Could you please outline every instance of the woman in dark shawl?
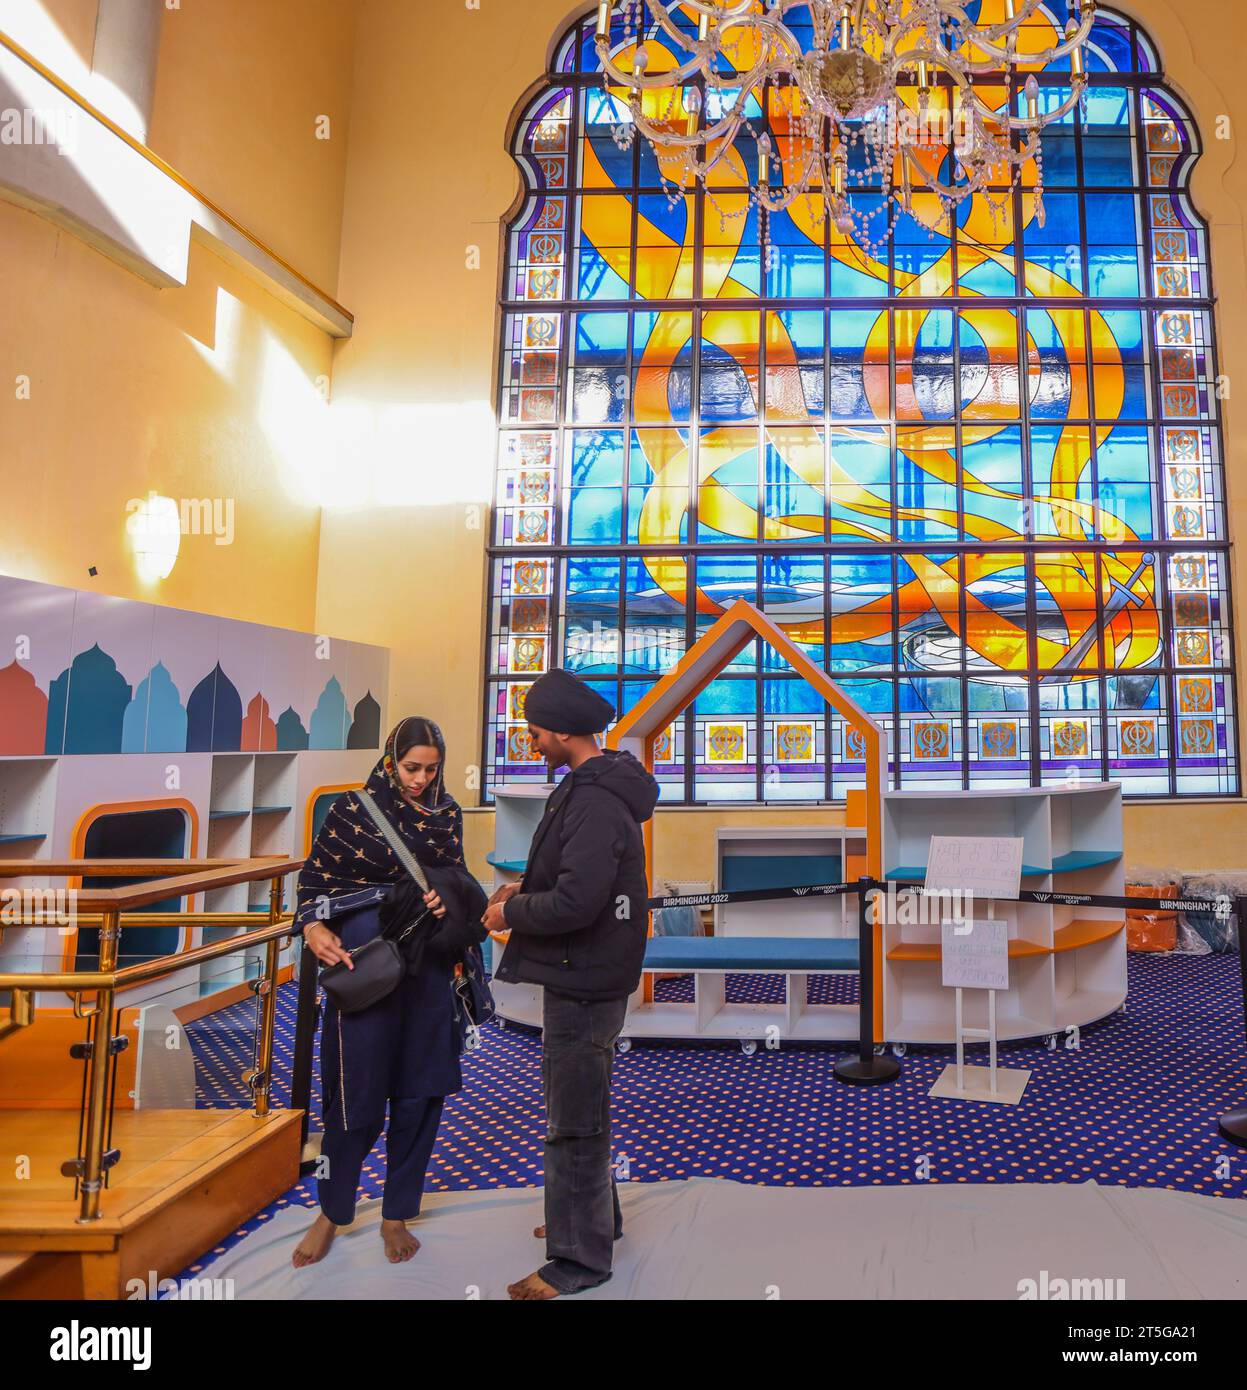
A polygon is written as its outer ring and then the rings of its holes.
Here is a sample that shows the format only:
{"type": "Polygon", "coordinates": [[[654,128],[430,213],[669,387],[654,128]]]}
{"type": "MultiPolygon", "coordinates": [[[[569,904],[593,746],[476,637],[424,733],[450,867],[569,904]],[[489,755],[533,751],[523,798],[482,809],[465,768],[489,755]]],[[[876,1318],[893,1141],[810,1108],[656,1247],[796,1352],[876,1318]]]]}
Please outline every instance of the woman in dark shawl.
{"type": "Polygon", "coordinates": [[[487,900],[464,863],[461,808],[444,789],[445,744],[433,721],[411,716],[397,724],[364,787],[424,870],[431,888],[426,896],[405,869],[354,793],[345,793],[332,804],[299,878],[295,921],[311,950],[325,966],[349,958],[348,953],[384,931],[394,934],[427,908],[432,912],[404,945],[408,972],[394,992],[358,1013],[342,1014],[326,999],[321,1038],[321,1068],[324,1129],[318,1192],[322,1212],[293,1253],[295,1267],[317,1262],[326,1253],[338,1227],[352,1223],[361,1169],[389,1113],[381,1231],[388,1260],[397,1263],[410,1258],[420,1246],[404,1223],[418,1216],[427,1168],[446,1096],[460,1090],[462,1033],[453,1013],[452,984],[456,965],[486,934],[480,920],[487,900]]]}

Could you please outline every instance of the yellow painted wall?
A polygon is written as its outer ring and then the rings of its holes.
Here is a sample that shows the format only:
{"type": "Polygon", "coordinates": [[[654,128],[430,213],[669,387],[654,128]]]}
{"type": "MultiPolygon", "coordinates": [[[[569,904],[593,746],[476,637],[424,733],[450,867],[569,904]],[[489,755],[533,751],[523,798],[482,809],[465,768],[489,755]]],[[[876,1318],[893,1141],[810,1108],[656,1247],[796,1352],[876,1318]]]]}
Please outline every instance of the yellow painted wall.
{"type": "MultiPolygon", "coordinates": [[[[332,369],[332,340],[201,244],[191,246],[187,286],[159,291],[34,213],[0,202],[0,297],[6,324],[0,339],[0,470],[7,522],[0,536],[0,570],[23,577],[295,628],[314,629],[319,538],[317,412],[324,409],[312,384],[332,369]],[[153,490],[176,500],[210,498],[233,503],[233,541],[226,546],[205,535],[183,534],[178,562],[166,581],[144,583],[136,571],[126,529],[126,503],[153,490]],[[29,377],[29,400],[18,399],[17,377],[29,377]]],[[[214,0],[164,11],[150,145],[201,189],[331,294],[336,290],[354,6],[334,0],[267,0],[261,5],[214,0]],[[319,113],[331,113],[331,141],[315,141],[313,122],[319,113]]],[[[94,0],[5,0],[0,26],[78,91],[86,85],[95,25],[94,0]]]]}
{"type": "MultiPolygon", "coordinates": [[[[501,237],[499,222],[513,207],[521,182],[505,147],[511,116],[545,71],[550,47],[572,15],[588,11],[557,0],[439,6],[436,22],[409,0],[361,0],[343,236],[341,297],[357,315],[357,334],[337,348],[333,399],[360,413],[411,415],[418,427],[383,442],[356,476],[359,490],[383,506],[327,509],[323,520],[318,624],[393,646],[391,709],[426,713],[442,721],[450,743],[449,785],[470,805],[478,799],[464,769],[479,759],[486,566],[484,537],[470,508],[487,498],[492,465],[501,237]],[[435,500],[418,505],[420,478],[435,479],[435,500]],[[481,269],[466,269],[465,247],[479,245],[481,269]]],[[[1247,163],[1235,155],[1247,132],[1247,90],[1241,80],[1241,53],[1247,42],[1247,7],[1216,0],[1136,0],[1126,6],[1146,23],[1166,62],[1171,85],[1193,107],[1208,145],[1193,186],[1197,205],[1210,220],[1224,372],[1247,382],[1247,342],[1234,326],[1247,320],[1244,233],[1247,163]],[[1227,113],[1234,139],[1216,140],[1218,118],[1227,113]]],[[[1247,864],[1247,804],[1131,806],[1126,813],[1128,863],[1205,867],[1247,864]]],[[[790,823],[803,813],[727,810],[660,812],[654,841],[659,874],[706,878],[712,871],[713,828],[720,823],[790,823]]],[[[1247,534],[1247,443],[1234,430],[1238,400],[1227,402],[1227,463],[1233,536],[1247,534]]],[[[492,842],[491,816],[482,812],[468,816],[468,849],[479,872],[492,842]]],[[[1236,612],[1247,612],[1242,564],[1235,575],[1236,612]]]]}
{"type": "Polygon", "coordinates": [[[281,446],[285,397],[273,396],[274,364],[294,360],[308,377],[330,369],[328,338],[200,245],[192,246],[188,286],[158,291],[32,212],[0,203],[0,296],[10,328],[0,339],[0,470],[7,523],[0,531],[0,570],[16,576],[307,630],[314,627],[319,513],[281,446]],[[167,580],[147,584],[138,577],[126,528],[127,502],[153,491],[171,497],[233,500],[234,540],[226,546],[205,535],[182,535],[178,562],[167,580]],[[30,399],[16,399],[13,383],[19,373],[30,378],[30,399]]]}
{"type": "Polygon", "coordinates": [[[77,90],[84,89],[91,71],[98,7],[97,0],[5,0],[0,7],[0,28],[77,90]]]}
{"type": "Polygon", "coordinates": [[[337,281],[343,183],[347,156],[355,10],[354,0],[183,0],[178,9],[163,12],[153,112],[147,143],[157,154],[304,275],[332,295],[337,281]],[[317,138],[318,119],[328,117],[329,139],[317,138]]]}

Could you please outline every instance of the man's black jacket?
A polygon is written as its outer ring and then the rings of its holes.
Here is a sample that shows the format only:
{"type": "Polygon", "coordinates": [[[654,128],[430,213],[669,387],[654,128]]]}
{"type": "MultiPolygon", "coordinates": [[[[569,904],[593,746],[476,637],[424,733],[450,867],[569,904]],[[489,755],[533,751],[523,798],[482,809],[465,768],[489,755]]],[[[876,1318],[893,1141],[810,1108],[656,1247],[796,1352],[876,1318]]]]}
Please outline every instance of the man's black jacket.
{"type": "Polygon", "coordinates": [[[505,924],[512,934],[495,973],[499,981],[533,983],[579,999],[602,1000],[625,997],[638,986],[646,942],[648,887],[641,824],[651,816],[658,797],[658,783],[630,753],[610,750],[590,759],[568,774],[551,796],[531,846],[521,891],[505,903],[505,924]]]}

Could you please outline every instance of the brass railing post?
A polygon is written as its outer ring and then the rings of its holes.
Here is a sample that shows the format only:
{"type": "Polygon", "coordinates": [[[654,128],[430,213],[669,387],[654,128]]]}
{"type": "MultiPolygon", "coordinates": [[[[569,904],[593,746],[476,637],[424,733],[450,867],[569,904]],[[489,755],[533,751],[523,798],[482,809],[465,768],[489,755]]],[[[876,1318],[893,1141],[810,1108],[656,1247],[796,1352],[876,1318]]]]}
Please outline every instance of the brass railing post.
{"type": "MultiPolygon", "coordinates": [[[[99,1220],[104,1168],[104,1147],[107,1130],[108,1079],[111,1060],[115,1001],[113,986],[99,989],[96,1007],[92,1015],[86,1096],[85,1138],[80,1183],[80,1222],[99,1220]]],[[[120,911],[114,907],[103,911],[99,937],[98,969],[102,974],[116,971],[120,931],[120,911]]]]}
{"type": "MultiPolygon", "coordinates": [[[[262,1011],[257,1062],[258,1075],[253,1081],[255,1112],[256,1118],[263,1118],[269,1113],[277,999],[280,941],[275,938],[266,943],[266,955],[264,975],[262,983],[262,1011]]],[[[274,926],[281,918],[283,881],[282,877],[276,877],[270,882],[269,923],[274,926]]]]}
{"type": "Polygon", "coordinates": [[[34,1018],[34,994],[32,990],[18,989],[12,991],[9,1009],[9,1022],[0,1024],[0,1039],[31,1025],[34,1018]]]}

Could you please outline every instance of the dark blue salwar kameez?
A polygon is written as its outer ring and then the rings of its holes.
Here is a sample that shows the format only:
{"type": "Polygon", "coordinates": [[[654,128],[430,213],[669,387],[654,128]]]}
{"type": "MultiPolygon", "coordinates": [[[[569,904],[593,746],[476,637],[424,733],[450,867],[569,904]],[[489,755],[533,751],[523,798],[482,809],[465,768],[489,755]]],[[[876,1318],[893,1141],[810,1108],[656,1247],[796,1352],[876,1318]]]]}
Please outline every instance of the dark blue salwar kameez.
{"type": "MultiPolygon", "coordinates": [[[[337,1226],[352,1223],[362,1167],[386,1123],[386,1173],[381,1215],[386,1219],[409,1220],[418,1215],[445,1097],[460,1090],[462,1035],[452,1001],[453,959],[431,945],[412,953],[408,972],[394,992],[362,1011],[343,1014],[326,998],[324,1002],[320,1059],[324,1127],[318,1195],[323,1214],[337,1226]]],[[[337,934],[348,951],[381,934],[384,902],[408,880],[394,854],[349,792],[334,803],[300,877],[296,920],[300,926],[319,920],[337,934]]],[[[449,912],[462,924],[483,911],[484,895],[463,866],[460,809],[447,797],[430,807],[413,808],[394,791],[395,731],[387,742],[387,751],[366,786],[420,862],[449,912]]]]}
{"type": "MultiPolygon", "coordinates": [[[[319,1201],[327,1218],[339,1226],[352,1222],[362,1166],[381,1132],[389,1107],[389,1124],[386,1133],[386,1177],[381,1215],[388,1219],[409,1220],[419,1213],[425,1178],[445,1098],[461,1089],[460,1032],[453,1016],[449,967],[426,952],[415,974],[407,974],[395,991],[364,1011],[343,1015],[326,1000],[322,1027],[321,1066],[324,1135],[321,1152],[328,1169],[318,1182],[319,1201]]],[[[380,933],[378,911],[363,909],[333,924],[348,951],[380,933]]]]}

